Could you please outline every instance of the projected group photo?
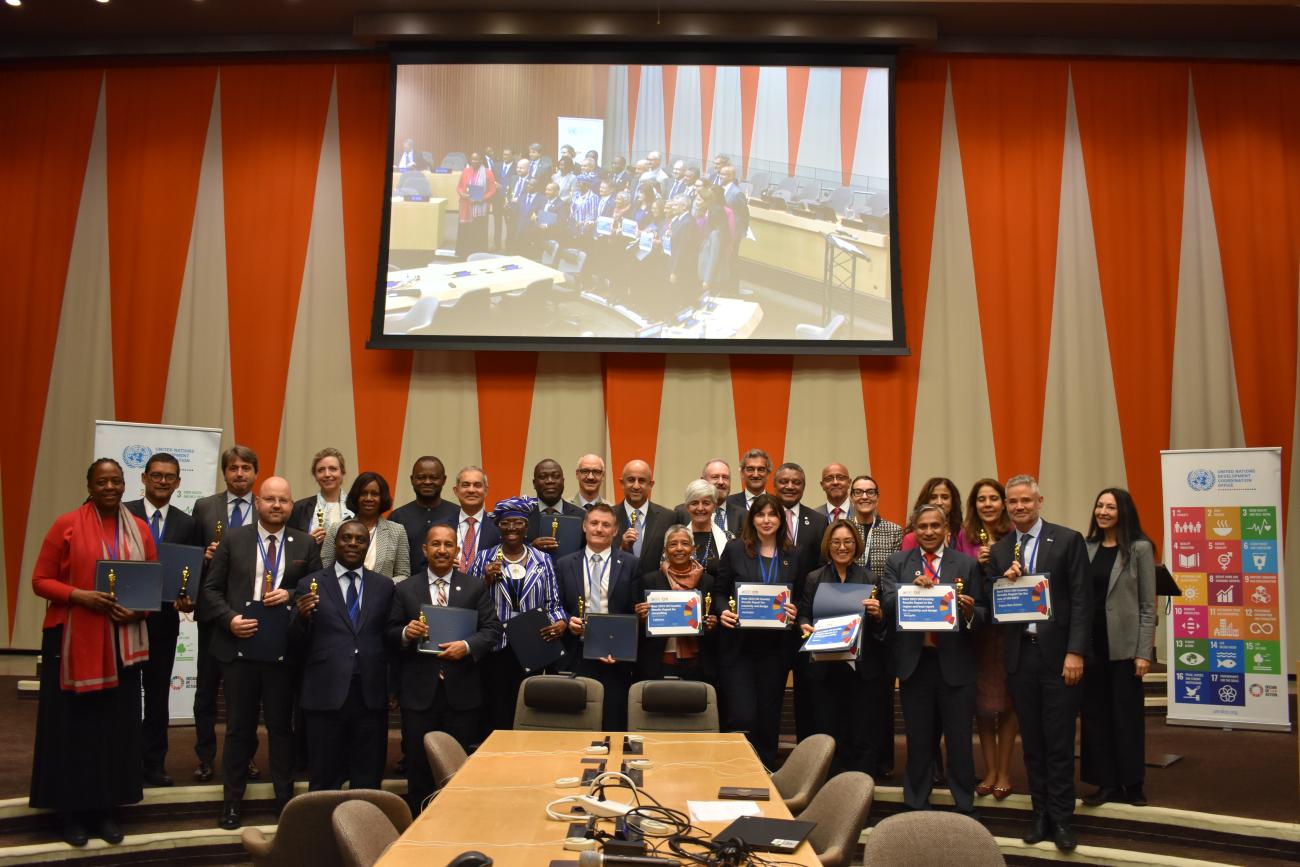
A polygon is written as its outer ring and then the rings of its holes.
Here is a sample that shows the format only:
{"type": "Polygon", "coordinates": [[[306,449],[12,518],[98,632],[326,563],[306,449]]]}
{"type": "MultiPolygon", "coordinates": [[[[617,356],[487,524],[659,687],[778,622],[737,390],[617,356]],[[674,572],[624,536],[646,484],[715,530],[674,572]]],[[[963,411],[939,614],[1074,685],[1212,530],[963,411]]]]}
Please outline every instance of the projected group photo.
{"type": "Polygon", "coordinates": [[[886,67],[655,66],[645,65],[403,64],[397,65],[386,270],[381,279],[383,337],[412,337],[415,344],[445,344],[445,338],[587,338],[803,342],[846,341],[888,343],[894,336],[890,202],[889,73],[886,67]]]}

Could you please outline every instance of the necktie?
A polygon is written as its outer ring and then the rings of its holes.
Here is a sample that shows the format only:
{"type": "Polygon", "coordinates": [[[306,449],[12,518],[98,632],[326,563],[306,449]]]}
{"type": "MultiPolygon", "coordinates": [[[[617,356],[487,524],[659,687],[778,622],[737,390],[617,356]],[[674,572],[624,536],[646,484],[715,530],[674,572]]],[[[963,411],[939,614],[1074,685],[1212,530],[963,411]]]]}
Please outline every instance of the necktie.
{"type": "Polygon", "coordinates": [[[601,558],[599,554],[593,554],[590,559],[590,573],[588,591],[588,610],[591,611],[593,607],[598,608],[601,595],[601,574],[600,570],[601,558]]]}
{"type": "Polygon", "coordinates": [[[244,521],[244,514],[242,510],[246,502],[241,498],[235,500],[230,517],[230,525],[232,528],[242,526],[244,521]]]}
{"type": "Polygon", "coordinates": [[[639,510],[634,510],[631,516],[632,529],[637,529],[638,534],[633,547],[633,554],[639,558],[643,542],[643,534],[641,533],[640,526],[643,523],[641,519],[641,514],[639,510]]]}
{"type": "Polygon", "coordinates": [[[714,523],[722,530],[726,533],[726,515],[725,508],[719,507],[721,508],[716,509],[714,515],[714,523]]]}
{"type": "Polygon", "coordinates": [[[467,571],[474,558],[476,539],[476,534],[475,530],[476,518],[470,517],[466,519],[467,527],[462,545],[461,560],[461,571],[467,571]]]}
{"type": "Polygon", "coordinates": [[[359,598],[359,594],[357,583],[358,576],[356,572],[352,571],[347,571],[345,575],[349,582],[348,589],[345,600],[348,610],[349,617],[354,628],[358,625],[360,609],[359,598]]]}
{"type": "Polygon", "coordinates": [[[1022,572],[1028,572],[1029,568],[1029,547],[1033,537],[1031,533],[1023,533],[1020,538],[1020,563],[1022,567],[1022,572]]]}
{"type": "Polygon", "coordinates": [[[161,530],[161,511],[156,509],[152,516],[150,528],[155,543],[160,542],[161,530]]]}
{"type": "Polygon", "coordinates": [[[585,512],[589,512],[593,509],[596,504],[594,503],[588,503],[583,506],[585,512]]]}
{"type": "Polygon", "coordinates": [[[788,534],[791,541],[792,542],[796,541],[797,535],[797,526],[794,511],[791,507],[786,510],[787,514],[787,524],[788,534]]]}
{"type": "MultiPolygon", "coordinates": [[[[935,566],[936,555],[931,552],[925,552],[923,555],[930,569],[926,575],[937,582],[937,570],[935,566]]],[[[925,631],[923,645],[927,647],[937,647],[937,643],[935,637],[935,633],[925,631]]]]}
{"type": "Polygon", "coordinates": [[[839,507],[834,507],[832,511],[832,522],[837,521],[841,518],[843,510],[839,507]]]}
{"type": "Polygon", "coordinates": [[[266,548],[263,594],[263,600],[274,588],[276,559],[276,537],[273,535],[267,538],[266,548]]]}
{"type": "Polygon", "coordinates": [[[448,603],[447,588],[447,581],[443,578],[436,578],[435,583],[437,590],[437,605],[445,607],[448,603]]]}

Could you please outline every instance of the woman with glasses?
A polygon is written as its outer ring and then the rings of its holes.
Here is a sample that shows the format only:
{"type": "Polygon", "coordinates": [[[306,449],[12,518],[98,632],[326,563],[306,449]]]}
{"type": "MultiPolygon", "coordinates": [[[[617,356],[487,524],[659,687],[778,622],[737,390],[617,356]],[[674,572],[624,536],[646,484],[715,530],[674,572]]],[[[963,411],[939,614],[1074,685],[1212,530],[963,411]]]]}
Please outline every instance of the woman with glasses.
{"type": "MultiPolygon", "coordinates": [[[[878,729],[882,721],[871,709],[872,696],[880,692],[878,681],[887,680],[887,648],[885,643],[888,633],[878,598],[867,597],[863,603],[864,617],[857,660],[851,664],[846,661],[810,661],[807,675],[815,707],[814,725],[817,732],[831,735],[837,744],[832,774],[844,770],[863,772],[876,777],[880,770],[879,745],[886,739],[878,729]]],[[[807,575],[799,611],[798,624],[805,639],[814,629],[814,604],[818,587],[823,583],[877,585],[869,570],[857,562],[864,549],[863,541],[850,521],[839,518],[828,527],[821,541],[821,555],[826,564],[807,575]]],[[[892,741],[892,730],[887,733],[892,741]]]]}
{"type": "Polygon", "coordinates": [[[863,547],[856,561],[871,571],[873,584],[882,578],[886,562],[889,556],[900,549],[904,530],[895,523],[881,517],[878,512],[880,492],[878,483],[870,475],[859,475],[852,480],[849,493],[852,515],[850,522],[863,541],[863,547]]]}

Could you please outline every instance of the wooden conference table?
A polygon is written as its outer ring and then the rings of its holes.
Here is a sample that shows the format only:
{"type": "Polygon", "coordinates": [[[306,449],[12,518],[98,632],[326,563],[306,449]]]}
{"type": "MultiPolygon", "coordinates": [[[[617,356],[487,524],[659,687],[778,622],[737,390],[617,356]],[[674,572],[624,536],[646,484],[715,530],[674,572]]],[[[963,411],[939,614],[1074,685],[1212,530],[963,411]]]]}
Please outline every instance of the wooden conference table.
{"type": "MultiPolygon", "coordinates": [[[[545,867],[554,860],[577,863],[578,853],[562,848],[568,824],[549,819],[544,809],[547,803],[568,795],[585,794],[586,788],[556,788],[555,779],[580,774],[586,747],[604,732],[495,731],[377,863],[381,867],[444,865],[466,850],[477,850],[492,857],[497,867],[545,867]]],[[[644,771],[644,789],[665,805],[686,812],[688,800],[715,800],[720,786],[767,787],[773,800],[757,802],[765,817],[791,818],[748,742],[739,733],[644,733],[644,755],[654,765],[644,771]]],[[[784,864],[821,865],[807,841],[792,855],[776,855],[784,864]]],[[[621,766],[623,734],[612,733],[607,769],[616,770],[621,766]]],[[[632,797],[628,789],[607,790],[609,799],[627,801],[632,797]]],[[[730,822],[700,824],[712,834],[723,830],[730,822]]],[[[612,831],[612,821],[603,821],[601,827],[612,831]]]]}

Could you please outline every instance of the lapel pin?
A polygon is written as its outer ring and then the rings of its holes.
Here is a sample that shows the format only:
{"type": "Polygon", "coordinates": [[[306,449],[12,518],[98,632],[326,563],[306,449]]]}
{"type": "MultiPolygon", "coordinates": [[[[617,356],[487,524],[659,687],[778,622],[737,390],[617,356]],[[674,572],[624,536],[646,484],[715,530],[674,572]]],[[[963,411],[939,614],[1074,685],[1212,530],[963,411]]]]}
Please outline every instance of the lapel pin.
{"type": "Polygon", "coordinates": [[[287,536],[286,541],[291,542],[295,541],[294,540],[292,536],[287,536]]]}

